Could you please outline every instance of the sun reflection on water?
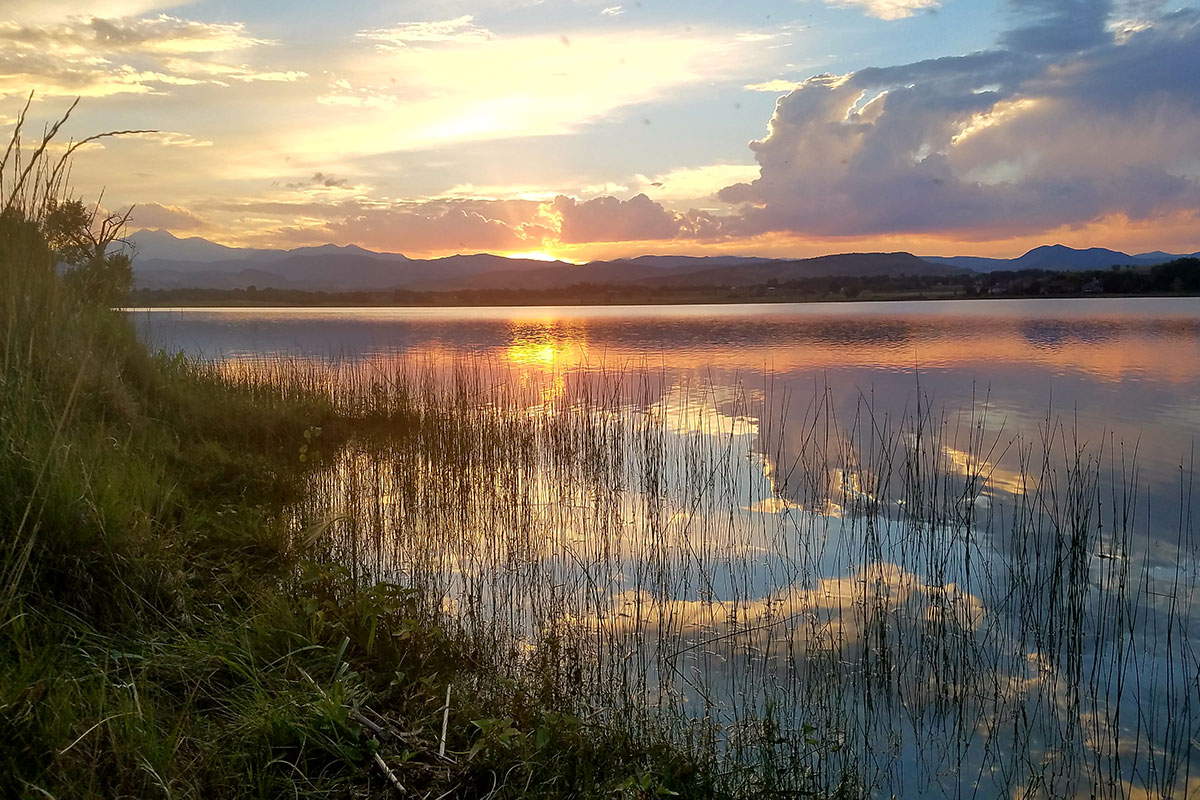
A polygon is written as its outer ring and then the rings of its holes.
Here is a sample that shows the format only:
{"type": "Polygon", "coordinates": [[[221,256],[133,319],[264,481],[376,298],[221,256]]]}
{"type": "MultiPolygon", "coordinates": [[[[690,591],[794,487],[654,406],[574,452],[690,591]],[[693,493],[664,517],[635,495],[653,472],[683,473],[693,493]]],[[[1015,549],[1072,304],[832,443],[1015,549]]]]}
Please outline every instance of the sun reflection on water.
{"type": "Polygon", "coordinates": [[[588,361],[588,340],[586,327],[577,323],[571,323],[551,317],[543,320],[514,320],[509,324],[508,341],[502,353],[502,360],[510,365],[543,369],[575,367],[588,361]]]}

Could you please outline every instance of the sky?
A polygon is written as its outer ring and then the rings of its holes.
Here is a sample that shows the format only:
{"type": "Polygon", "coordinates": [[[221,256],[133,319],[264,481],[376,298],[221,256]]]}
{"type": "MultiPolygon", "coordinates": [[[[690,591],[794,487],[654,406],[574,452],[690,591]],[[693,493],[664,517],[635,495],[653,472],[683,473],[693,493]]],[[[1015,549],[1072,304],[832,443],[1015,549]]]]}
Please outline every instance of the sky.
{"type": "Polygon", "coordinates": [[[578,261],[660,253],[803,257],[856,250],[1012,257],[1040,244],[1186,253],[1200,250],[1200,0],[576,0],[440,0],[337,3],[311,0],[0,0],[0,125],[7,137],[32,91],[24,132],[34,137],[81,97],[59,143],[117,129],[153,131],[103,139],[76,151],[71,191],[110,210],[133,207],[132,225],[239,246],[286,248],[335,242],[423,257],[485,251],[578,261]]]}

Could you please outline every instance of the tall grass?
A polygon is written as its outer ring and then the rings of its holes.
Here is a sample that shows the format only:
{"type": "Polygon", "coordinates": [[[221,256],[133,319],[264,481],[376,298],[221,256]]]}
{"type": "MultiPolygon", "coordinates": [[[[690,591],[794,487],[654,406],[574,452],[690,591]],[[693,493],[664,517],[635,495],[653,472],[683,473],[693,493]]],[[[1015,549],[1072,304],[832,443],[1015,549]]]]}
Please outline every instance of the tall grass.
{"type": "Polygon", "coordinates": [[[359,363],[305,368],[308,384],[327,386],[333,405],[381,420],[372,434],[350,440],[310,482],[296,525],[327,519],[328,556],[366,583],[383,579],[414,590],[423,624],[446,628],[514,683],[541,682],[543,693],[574,714],[645,737],[669,734],[719,790],[735,796],[821,794],[948,797],[1178,797],[1199,790],[1198,546],[1191,510],[1193,463],[1181,462],[1177,509],[1149,509],[1132,452],[1111,441],[1083,442],[1069,421],[1048,414],[1034,436],[1009,434],[983,397],[959,414],[935,410],[922,398],[899,420],[877,414],[865,398],[850,419],[839,419],[828,391],[819,391],[783,426],[785,398],[753,400],[740,388],[669,382],[643,370],[554,375],[523,387],[504,372],[476,364],[445,367],[359,363]],[[388,417],[403,435],[388,436],[388,417]]]}

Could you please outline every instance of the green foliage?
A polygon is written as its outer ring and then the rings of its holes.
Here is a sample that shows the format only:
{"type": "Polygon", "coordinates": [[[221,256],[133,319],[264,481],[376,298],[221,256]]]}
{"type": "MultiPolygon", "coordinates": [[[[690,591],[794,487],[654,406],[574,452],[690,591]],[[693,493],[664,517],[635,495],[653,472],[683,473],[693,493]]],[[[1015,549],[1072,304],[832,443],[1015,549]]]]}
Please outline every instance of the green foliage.
{"type": "Polygon", "coordinates": [[[81,200],[75,199],[61,202],[51,199],[48,203],[40,227],[48,245],[61,261],[74,266],[80,266],[91,260],[94,254],[94,244],[91,232],[93,217],[81,200]]]}
{"type": "Polygon", "coordinates": [[[67,272],[64,277],[65,284],[81,297],[91,298],[95,302],[105,305],[117,306],[124,303],[132,287],[133,281],[131,259],[126,253],[113,253],[106,256],[94,258],[67,272]]]}
{"type": "Polygon", "coordinates": [[[115,214],[98,221],[95,212],[88,210],[81,200],[76,199],[60,202],[51,199],[47,204],[40,226],[42,234],[58,261],[71,267],[64,273],[64,284],[79,297],[89,302],[109,306],[122,304],[133,287],[132,260],[127,252],[109,252],[113,244],[118,241],[129,214],[119,215],[115,214]]]}

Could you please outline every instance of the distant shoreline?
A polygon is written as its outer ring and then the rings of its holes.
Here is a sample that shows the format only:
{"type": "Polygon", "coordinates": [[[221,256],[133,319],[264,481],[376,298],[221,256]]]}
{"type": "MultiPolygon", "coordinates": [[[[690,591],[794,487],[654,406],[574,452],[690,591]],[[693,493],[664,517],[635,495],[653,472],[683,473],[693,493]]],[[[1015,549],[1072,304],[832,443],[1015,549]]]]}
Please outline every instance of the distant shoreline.
{"type": "Polygon", "coordinates": [[[558,305],[673,305],[750,303],[879,302],[893,301],[1113,297],[1156,296],[1194,296],[1200,293],[1200,259],[1190,257],[1147,268],[1074,271],[1027,270],[980,273],[961,272],[950,275],[822,275],[783,281],[776,279],[741,284],[705,282],[657,285],[578,282],[570,286],[528,286],[504,289],[484,288],[429,291],[394,289],[335,291],[246,287],[221,289],[214,288],[134,289],[130,294],[127,305],[149,307],[460,307],[558,305]]]}
{"type": "Polygon", "coordinates": [[[265,297],[250,299],[238,296],[236,291],[213,293],[213,297],[164,299],[160,302],[149,302],[135,293],[124,310],[239,308],[460,308],[558,306],[633,306],[807,304],[886,302],[919,302],[991,300],[1173,298],[1200,297],[1199,292],[1107,293],[971,295],[900,294],[816,297],[775,294],[758,297],[735,297],[703,296],[669,299],[610,299],[549,297],[531,296],[471,301],[452,301],[442,298],[419,301],[399,302],[347,297],[345,293],[328,293],[325,297],[303,300],[279,301],[265,297]]]}

